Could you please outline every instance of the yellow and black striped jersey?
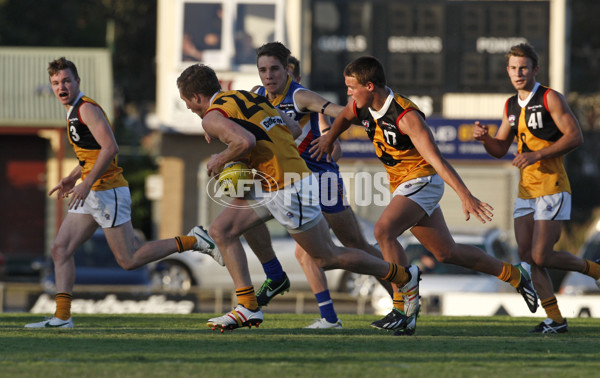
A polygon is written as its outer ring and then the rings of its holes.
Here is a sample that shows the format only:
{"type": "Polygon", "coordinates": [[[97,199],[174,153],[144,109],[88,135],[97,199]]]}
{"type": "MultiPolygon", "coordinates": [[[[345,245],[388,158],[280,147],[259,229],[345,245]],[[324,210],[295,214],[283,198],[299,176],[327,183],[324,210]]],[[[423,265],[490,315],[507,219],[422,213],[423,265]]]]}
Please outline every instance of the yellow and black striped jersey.
{"type": "Polygon", "coordinates": [[[369,138],[374,144],[377,156],[384,165],[389,176],[390,188],[392,192],[402,183],[412,179],[431,175],[436,173],[435,169],[422,157],[413,144],[409,136],[402,133],[397,125],[400,120],[408,111],[416,111],[424,117],[418,106],[408,99],[399,94],[393,93],[391,91],[382,109],[376,112],[367,108],[354,108],[355,116],[360,120],[366,131],[369,138]]]}
{"type": "MultiPolygon", "coordinates": [[[[554,143],[563,135],[552,118],[547,106],[546,98],[551,89],[542,85],[536,84],[529,100],[519,102],[518,95],[514,95],[507,100],[505,110],[512,131],[517,137],[519,153],[537,151],[554,143]]],[[[563,158],[560,156],[541,160],[520,170],[521,174],[518,197],[524,199],[530,199],[562,192],[571,192],[570,184],[563,163],[563,158]]]]}
{"type": "MultiPolygon", "coordinates": [[[[93,100],[85,96],[80,96],[67,114],[67,134],[81,167],[81,179],[83,180],[92,169],[98,158],[101,148],[93,136],[88,127],[82,120],[80,114],[80,109],[83,104],[90,103],[101,109],[109,124],[108,119],[100,106],[93,100]]],[[[115,157],[106,170],[92,186],[91,190],[101,191],[118,187],[129,186],[122,174],[122,169],[117,164],[117,157],[115,157]]]]}
{"type": "Polygon", "coordinates": [[[265,97],[245,91],[235,91],[219,92],[207,112],[218,111],[224,116],[235,122],[255,136],[256,140],[256,145],[245,159],[248,161],[249,166],[264,174],[261,184],[265,190],[270,191],[289,185],[294,178],[291,174],[298,174],[302,177],[311,173],[304,161],[300,156],[293,137],[287,126],[276,109],[265,97]]]}

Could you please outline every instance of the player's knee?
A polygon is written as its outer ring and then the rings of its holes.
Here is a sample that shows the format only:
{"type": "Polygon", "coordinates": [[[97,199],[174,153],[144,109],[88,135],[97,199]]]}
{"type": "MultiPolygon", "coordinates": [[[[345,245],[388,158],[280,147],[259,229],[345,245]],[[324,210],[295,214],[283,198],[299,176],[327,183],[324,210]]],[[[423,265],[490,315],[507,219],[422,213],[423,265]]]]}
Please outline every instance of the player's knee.
{"type": "Polygon", "coordinates": [[[369,246],[365,239],[361,236],[363,235],[357,234],[359,235],[345,235],[350,237],[345,237],[342,241],[343,246],[350,248],[358,249],[368,251],[369,246]]]}
{"type": "Polygon", "coordinates": [[[324,262],[320,264],[319,263],[319,267],[325,271],[329,270],[336,269],[338,268],[337,264],[336,264],[329,262],[324,262]]]}
{"type": "Polygon", "coordinates": [[[452,249],[448,248],[441,248],[435,251],[432,251],[437,261],[441,263],[452,263],[455,255],[452,249]]]}
{"type": "Polygon", "coordinates": [[[546,265],[547,259],[546,260],[546,255],[542,253],[536,253],[534,254],[533,254],[531,259],[535,265],[542,266],[542,267],[546,265]]]}
{"type": "Polygon", "coordinates": [[[124,269],[128,271],[136,269],[140,266],[136,263],[135,260],[128,258],[124,258],[116,256],[115,256],[117,263],[124,269]]]}
{"type": "Polygon", "coordinates": [[[374,235],[377,241],[381,244],[391,235],[389,226],[386,223],[378,221],[375,225],[374,228],[374,235]]]}
{"type": "Polygon", "coordinates": [[[208,232],[210,236],[217,244],[221,244],[223,241],[231,239],[233,235],[232,234],[231,229],[227,229],[223,227],[221,227],[217,224],[212,224],[209,229],[208,232]]]}
{"type": "Polygon", "coordinates": [[[132,264],[128,264],[124,263],[125,264],[120,264],[121,267],[126,270],[129,271],[136,269],[138,267],[132,264]]]}
{"type": "Polygon", "coordinates": [[[58,244],[56,242],[52,244],[51,248],[51,252],[52,258],[55,263],[59,263],[64,261],[70,258],[71,254],[69,254],[67,249],[65,245],[58,244]]]}
{"type": "Polygon", "coordinates": [[[311,258],[306,252],[300,249],[296,249],[295,252],[295,256],[298,261],[303,266],[307,259],[311,258]]]}
{"type": "Polygon", "coordinates": [[[324,270],[329,270],[339,268],[339,264],[337,260],[332,256],[328,258],[316,258],[315,261],[320,268],[324,270]]]}

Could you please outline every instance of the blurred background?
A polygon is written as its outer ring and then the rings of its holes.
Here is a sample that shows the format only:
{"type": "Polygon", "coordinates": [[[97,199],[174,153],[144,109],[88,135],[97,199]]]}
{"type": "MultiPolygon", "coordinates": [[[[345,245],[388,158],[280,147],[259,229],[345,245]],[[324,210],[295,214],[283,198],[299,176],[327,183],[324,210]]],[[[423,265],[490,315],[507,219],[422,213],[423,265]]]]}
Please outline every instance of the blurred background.
{"type": "MultiPolygon", "coordinates": [[[[541,59],[538,81],[564,93],[584,132],[585,145],[565,157],[573,192],[572,220],[567,223],[557,247],[577,254],[595,231],[600,199],[599,144],[600,112],[600,27],[595,18],[600,12],[600,3],[594,0],[471,1],[337,0],[114,0],[64,1],[0,0],[0,199],[0,273],[4,284],[41,283],[43,291],[53,292],[49,249],[66,209],[66,202],[47,197],[47,193],[77,162],[66,139],[64,110],[52,94],[46,69],[48,62],[62,56],[74,61],[80,71],[82,91],[99,102],[110,116],[121,152],[119,158],[132,192],[134,226],[145,239],[165,238],[184,233],[197,224],[209,225],[221,208],[209,199],[204,161],[223,146],[205,143],[200,119],[187,110],[180,98],[174,81],[186,66],[202,61],[216,70],[224,89],[248,89],[260,83],[255,64],[255,49],[269,41],[282,41],[301,62],[302,83],[336,103],[346,104],[343,67],[359,55],[374,55],[384,63],[390,87],[414,100],[424,111],[442,152],[452,163],[477,197],[495,206],[494,222],[484,225],[464,222],[459,200],[449,187],[441,204],[449,225],[456,230],[473,229],[483,235],[493,229],[502,232],[504,242],[513,249],[512,204],[516,195],[518,172],[510,164],[511,158],[493,160],[470,136],[474,120],[481,120],[493,128],[499,126],[504,103],[513,91],[505,71],[505,54],[512,45],[526,41],[534,45],[541,59]]],[[[362,130],[350,130],[342,136],[343,157],[339,164],[345,175],[349,201],[366,225],[374,223],[385,206],[366,202],[359,195],[375,193],[375,183],[356,180],[356,172],[378,173],[383,170],[362,130]]],[[[193,263],[173,260],[145,268],[149,271],[134,278],[131,284],[157,287],[203,288],[193,263]]],[[[29,309],[40,293],[24,290],[23,300],[4,293],[4,309],[29,309]]],[[[565,274],[552,272],[557,291],[565,274]]],[[[92,248],[110,254],[97,240],[92,248]]]]}

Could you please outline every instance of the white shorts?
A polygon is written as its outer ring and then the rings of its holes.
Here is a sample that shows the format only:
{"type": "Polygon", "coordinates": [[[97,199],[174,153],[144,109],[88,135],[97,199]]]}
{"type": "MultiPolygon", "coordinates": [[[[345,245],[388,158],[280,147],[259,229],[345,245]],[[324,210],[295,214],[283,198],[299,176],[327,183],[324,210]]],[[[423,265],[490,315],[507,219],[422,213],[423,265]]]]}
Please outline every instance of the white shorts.
{"type": "Polygon", "coordinates": [[[91,190],[84,202],[84,206],[80,206],[76,209],[69,209],[69,213],[83,214],[87,214],[91,215],[101,228],[107,228],[115,227],[131,220],[131,198],[129,188],[127,186],[101,191],[97,191],[91,190]]]}
{"type": "Polygon", "coordinates": [[[313,173],[301,180],[276,191],[272,192],[263,193],[265,205],[264,205],[277,221],[285,227],[290,232],[301,232],[315,225],[322,217],[319,196],[319,181],[313,173]]]}
{"type": "Polygon", "coordinates": [[[427,176],[417,178],[404,182],[397,187],[393,193],[392,196],[402,195],[414,201],[430,216],[435,209],[439,207],[439,203],[443,195],[445,187],[445,183],[437,173],[433,175],[427,176]]]}
{"type": "Polygon", "coordinates": [[[571,194],[567,192],[562,192],[556,194],[538,197],[531,199],[525,199],[517,198],[514,205],[513,216],[514,218],[518,218],[534,212],[534,220],[569,220],[571,211],[571,194]]]}

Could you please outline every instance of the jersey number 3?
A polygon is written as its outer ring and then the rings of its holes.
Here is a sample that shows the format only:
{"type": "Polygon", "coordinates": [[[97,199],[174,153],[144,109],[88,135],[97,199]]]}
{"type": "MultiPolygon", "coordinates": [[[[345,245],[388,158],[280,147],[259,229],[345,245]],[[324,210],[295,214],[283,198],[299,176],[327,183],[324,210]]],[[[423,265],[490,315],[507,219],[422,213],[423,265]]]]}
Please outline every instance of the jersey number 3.
{"type": "Polygon", "coordinates": [[[80,140],[80,136],[77,133],[76,127],[72,125],[70,127],[70,131],[72,140],[76,142],[80,140]]]}

